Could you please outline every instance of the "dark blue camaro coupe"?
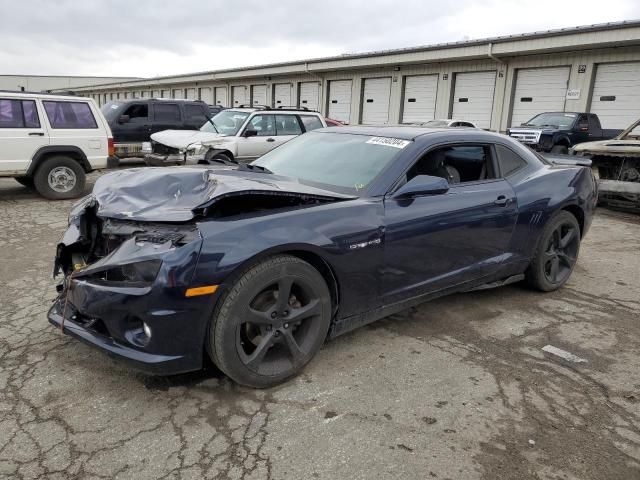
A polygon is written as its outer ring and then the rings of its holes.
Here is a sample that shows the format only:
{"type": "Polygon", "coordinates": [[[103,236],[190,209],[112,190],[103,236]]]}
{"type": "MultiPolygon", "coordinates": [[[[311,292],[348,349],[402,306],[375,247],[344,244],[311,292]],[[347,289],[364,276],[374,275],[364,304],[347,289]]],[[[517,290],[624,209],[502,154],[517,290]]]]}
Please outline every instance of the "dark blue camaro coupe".
{"type": "Polygon", "coordinates": [[[56,252],[55,273],[65,273],[58,297],[49,313],[50,322],[79,339],[129,361],[143,371],[169,375],[201,368],[206,355],[235,382],[255,387],[273,386],[299,373],[327,339],[440,295],[526,280],[533,287],[546,292],[562,287],[573,271],[582,238],[591,224],[598,191],[587,160],[547,160],[506,136],[473,129],[433,129],[414,127],[344,127],[323,129],[300,136],[249,165],[214,164],[202,166],[121,170],[100,177],[92,193],[75,205],[69,217],[69,227],[56,252]]]}

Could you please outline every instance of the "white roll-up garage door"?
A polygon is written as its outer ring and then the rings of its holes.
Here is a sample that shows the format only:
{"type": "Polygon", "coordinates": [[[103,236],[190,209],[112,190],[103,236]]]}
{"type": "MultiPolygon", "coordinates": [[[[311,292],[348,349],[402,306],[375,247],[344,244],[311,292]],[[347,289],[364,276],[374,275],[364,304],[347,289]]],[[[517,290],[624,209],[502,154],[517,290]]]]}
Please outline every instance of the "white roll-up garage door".
{"type": "Polygon", "coordinates": [[[218,105],[225,107],[228,105],[228,96],[227,87],[215,87],[214,90],[214,94],[215,104],[218,105]]]}
{"type": "Polygon", "coordinates": [[[245,86],[233,86],[232,89],[232,100],[233,98],[232,105],[233,107],[237,107],[241,105],[245,105],[249,103],[247,97],[247,90],[245,86]]]}
{"type": "Polygon", "coordinates": [[[362,116],[362,123],[366,125],[384,125],[389,123],[389,113],[390,99],[391,79],[389,76],[384,78],[364,79],[363,83],[362,116]]]}
{"type": "Polygon", "coordinates": [[[173,89],[172,98],[177,99],[184,99],[184,89],[173,89]]]}
{"type": "Polygon", "coordinates": [[[282,84],[275,84],[273,88],[273,106],[277,108],[282,106],[283,107],[292,105],[291,98],[291,83],[284,83],[282,84]]]}
{"type": "Polygon", "coordinates": [[[195,100],[196,98],[196,89],[194,88],[187,88],[186,91],[186,99],[195,100]]]}
{"type": "Polygon", "coordinates": [[[201,87],[199,90],[199,99],[210,105],[213,104],[213,92],[211,87],[201,87]]]}
{"type": "Polygon", "coordinates": [[[438,80],[438,75],[421,75],[407,77],[405,81],[402,122],[405,123],[424,122],[434,119],[438,80]]]}
{"type": "Polygon", "coordinates": [[[540,113],[547,112],[564,112],[566,94],[570,72],[570,67],[555,67],[549,68],[521,69],[517,71],[511,123],[512,126],[518,126],[540,113]]]}
{"type": "Polygon", "coordinates": [[[319,82],[301,82],[299,85],[299,106],[304,107],[310,110],[319,110],[319,100],[320,86],[319,82]]]}
{"type": "Polygon", "coordinates": [[[252,105],[266,105],[267,101],[267,85],[254,85],[251,87],[252,91],[252,105]]]}
{"type": "Polygon", "coordinates": [[[640,117],[640,62],[628,62],[630,63],[602,64],[597,67],[590,112],[598,114],[603,128],[624,129],[640,117]]]}
{"type": "Polygon", "coordinates": [[[495,71],[481,72],[459,73],[455,75],[455,82],[452,115],[453,118],[472,122],[481,128],[490,128],[496,75],[495,71]]]}
{"type": "Polygon", "coordinates": [[[337,81],[329,81],[329,106],[328,111],[329,117],[344,123],[349,123],[350,121],[352,82],[351,80],[341,80],[337,81]]]}
{"type": "Polygon", "coordinates": [[[161,97],[160,90],[153,90],[152,93],[152,98],[159,98],[161,97]]]}

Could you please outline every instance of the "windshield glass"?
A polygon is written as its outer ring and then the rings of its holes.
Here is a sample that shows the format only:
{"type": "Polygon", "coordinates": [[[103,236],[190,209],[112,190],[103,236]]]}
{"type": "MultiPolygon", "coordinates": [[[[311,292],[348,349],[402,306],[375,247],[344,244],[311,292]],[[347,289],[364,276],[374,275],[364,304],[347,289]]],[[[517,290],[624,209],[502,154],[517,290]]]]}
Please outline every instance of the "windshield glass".
{"type": "Polygon", "coordinates": [[[424,124],[425,126],[434,127],[445,127],[449,125],[449,121],[443,120],[432,120],[425,123],[424,124]]]}
{"type": "Polygon", "coordinates": [[[214,133],[219,133],[231,136],[236,135],[246,119],[249,115],[249,112],[228,110],[224,110],[213,116],[211,120],[215,124],[215,128],[208,120],[200,129],[200,131],[214,133]]]}
{"type": "Polygon", "coordinates": [[[364,135],[314,132],[310,132],[296,138],[273,150],[254,162],[252,164],[264,167],[276,174],[297,178],[302,183],[308,183],[318,187],[345,193],[355,194],[367,187],[382,170],[411,142],[406,140],[383,137],[375,137],[364,135]]]}
{"type": "Polygon", "coordinates": [[[571,127],[577,115],[573,113],[543,113],[534,117],[527,122],[522,124],[525,126],[536,126],[540,127],[544,126],[548,126],[566,129],[571,127]]]}
{"type": "Polygon", "coordinates": [[[112,101],[107,103],[101,107],[101,111],[103,115],[108,122],[115,119],[120,109],[124,102],[112,101]]]}

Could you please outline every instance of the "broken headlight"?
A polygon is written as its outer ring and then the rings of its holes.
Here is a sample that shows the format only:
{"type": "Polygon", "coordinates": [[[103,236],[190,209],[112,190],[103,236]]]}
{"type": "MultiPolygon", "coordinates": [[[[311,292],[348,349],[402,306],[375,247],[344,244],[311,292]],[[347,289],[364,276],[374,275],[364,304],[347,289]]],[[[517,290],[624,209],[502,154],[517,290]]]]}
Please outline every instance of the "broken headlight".
{"type": "Polygon", "coordinates": [[[158,274],[162,261],[158,259],[125,264],[111,267],[107,269],[91,274],[89,278],[97,279],[105,282],[122,284],[124,286],[147,286],[154,282],[158,274]]]}

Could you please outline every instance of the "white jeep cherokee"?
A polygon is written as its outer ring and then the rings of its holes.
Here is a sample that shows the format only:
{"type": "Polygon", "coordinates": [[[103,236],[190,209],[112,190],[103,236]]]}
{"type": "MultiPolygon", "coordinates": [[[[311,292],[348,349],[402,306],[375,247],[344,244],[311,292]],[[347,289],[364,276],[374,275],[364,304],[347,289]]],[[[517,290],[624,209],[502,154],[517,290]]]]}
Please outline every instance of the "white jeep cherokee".
{"type": "Polygon", "coordinates": [[[113,153],[113,141],[110,128],[97,106],[92,99],[65,95],[8,91],[0,91],[0,177],[13,177],[24,186],[33,187],[43,196],[50,199],[76,198],[82,195],[85,185],[85,174],[95,169],[106,168],[113,153]]]}
{"type": "Polygon", "coordinates": [[[240,107],[221,111],[198,130],[167,130],[151,135],[151,142],[143,145],[146,164],[154,166],[184,163],[188,164],[207,163],[212,160],[233,161],[250,161],[263,155],[276,147],[305,132],[327,126],[323,116],[317,112],[303,109],[265,108],[240,107]]]}

